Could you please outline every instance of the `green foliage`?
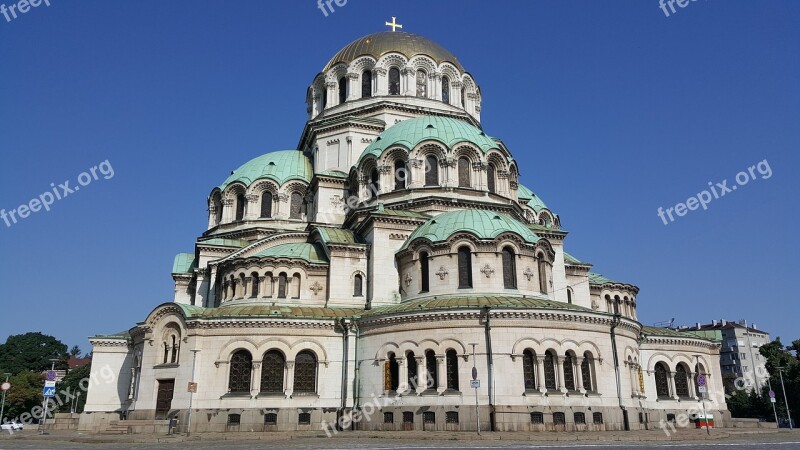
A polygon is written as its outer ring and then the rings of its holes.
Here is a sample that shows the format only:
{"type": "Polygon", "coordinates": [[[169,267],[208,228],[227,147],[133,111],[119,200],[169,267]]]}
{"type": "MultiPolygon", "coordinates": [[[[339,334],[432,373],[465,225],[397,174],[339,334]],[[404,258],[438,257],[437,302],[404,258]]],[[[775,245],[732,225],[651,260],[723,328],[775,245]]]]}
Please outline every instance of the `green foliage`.
{"type": "Polygon", "coordinates": [[[87,392],[81,389],[88,387],[88,381],[91,371],[91,365],[87,365],[82,367],[71,370],[64,378],[61,382],[57,383],[57,394],[56,401],[60,404],[57,408],[57,412],[71,412],[73,398],[77,398],[77,405],[76,412],[81,413],[86,402],[87,392]]]}
{"type": "Polygon", "coordinates": [[[27,371],[33,371],[37,372],[50,369],[51,365],[51,359],[57,359],[61,361],[56,364],[56,368],[66,368],[67,346],[55,338],[38,332],[30,332],[25,334],[10,336],[5,343],[0,345],[0,372],[8,372],[15,375],[27,371]]]}
{"type": "Polygon", "coordinates": [[[43,402],[42,392],[44,385],[44,377],[41,372],[27,371],[23,371],[13,376],[9,380],[12,386],[10,390],[7,391],[5,415],[9,419],[18,417],[25,412],[30,413],[34,407],[41,406],[43,402]]]}
{"type": "Polygon", "coordinates": [[[797,422],[800,417],[797,409],[800,405],[800,362],[797,351],[800,350],[800,340],[795,340],[791,346],[785,347],[778,338],[774,341],[761,347],[760,352],[766,359],[766,367],[770,375],[770,380],[773,390],[776,394],[778,414],[781,418],[786,418],[786,408],[783,393],[783,387],[785,389],[793,419],[797,422]],[[782,386],[778,367],[782,367],[781,371],[784,385],[782,386]]]}

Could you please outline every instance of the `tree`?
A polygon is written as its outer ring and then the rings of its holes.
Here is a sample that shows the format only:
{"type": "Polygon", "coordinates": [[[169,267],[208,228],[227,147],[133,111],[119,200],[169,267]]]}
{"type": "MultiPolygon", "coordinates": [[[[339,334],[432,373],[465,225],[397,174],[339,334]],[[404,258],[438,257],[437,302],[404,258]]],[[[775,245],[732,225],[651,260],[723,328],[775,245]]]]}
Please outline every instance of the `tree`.
{"type": "Polygon", "coordinates": [[[75,358],[79,358],[81,354],[81,351],[79,346],[78,345],[74,345],[70,350],[69,352],[69,356],[75,358]]]}
{"type": "Polygon", "coordinates": [[[56,400],[59,405],[56,410],[59,412],[71,412],[73,398],[77,397],[76,412],[81,413],[86,402],[87,393],[84,389],[88,386],[88,381],[91,371],[91,365],[87,365],[69,371],[62,381],[57,384],[57,393],[56,400]]]}
{"type": "Polygon", "coordinates": [[[14,374],[18,374],[24,371],[42,371],[51,368],[51,359],[62,360],[57,364],[57,368],[66,368],[67,346],[55,338],[38,332],[30,332],[25,334],[10,336],[4,344],[0,345],[0,370],[14,374]]]}
{"type": "Polygon", "coordinates": [[[31,413],[37,407],[41,407],[43,401],[42,392],[44,385],[44,377],[41,372],[27,371],[23,371],[8,379],[12,386],[7,393],[5,415],[8,419],[16,418],[25,413],[31,413]]]}
{"type": "Polygon", "coordinates": [[[779,416],[786,418],[786,410],[783,392],[784,387],[792,412],[792,417],[796,422],[800,417],[797,409],[800,404],[800,363],[798,351],[800,347],[800,340],[795,340],[791,346],[785,347],[781,342],[779,337],[776,340],[761,347],[760,352],[767,360],[765,365],[770,375],[770,381],[776,394],[776,405],[779,416]],[[784,386],[781,386],[781,378],[776,367],[781,367],[784,386]],[[791,352],[795,352],[794,356],[791,352]]]}

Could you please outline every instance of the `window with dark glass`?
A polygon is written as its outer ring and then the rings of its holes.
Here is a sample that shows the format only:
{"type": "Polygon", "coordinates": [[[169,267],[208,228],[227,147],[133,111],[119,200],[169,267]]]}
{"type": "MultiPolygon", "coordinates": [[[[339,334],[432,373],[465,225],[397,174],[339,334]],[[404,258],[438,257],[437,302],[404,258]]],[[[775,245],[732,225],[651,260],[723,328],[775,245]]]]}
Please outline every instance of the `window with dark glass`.
{"type": "Polygon", "coordinates": [[[585,424],[586,422],[585,418],[585,414],[582,412],[575,412],[574,415],[574,423],[577,424],[585,424]]]}
{"type": "Polygon", "coordinates": [[[465,108],[466,88],[462,87],[461,92],[461,104],[462,108],[465,108]]]}
{"type": "Polygon", "coordinates": [[[236,212],[235,221],[239,221],[243,220],[245,209],[245,202],[246,200],[244,194],[239,194],[236,198],[236,212]]]}
{"type": "Polygon", "coordinates": [[[531,414],[530,412],[531,423],[534,424],[543,424],[544,420],[543,413],[539,412],[532,412],[531,414]]]}
{"type": "Polygon", "coordinates": [[[450,102],[450,81],[448,77],[443,75],[442,80],[442,101],[445,103],[449,104],[450,102]]]}
{"type": "Polygon", "coordinates": [[[399,365],[395,354],[391,352],[386,362],[385,372],[385,390],[397,391],[399,384],[399,365]]]}
{"type": "Polygon", "coordinates": [[[564,425],[566,424],[565,415],[563,412],[557,412],[553,413],[553,423],[556,425],[564,425]]]}
{"type": "Polygon", "coordinates": [[[309,413],[299,413],[298,418],[298,424],[301,425],[310,425],[311,421],[311,414],[309,413]]]}
{"type": "Polygon", "coordinates": [[[365,70],[362,74],[362,79],[361,77],[362,85],[362,98],[367,98],[371,97],[372,93],[372,72],[369,70],[365,70]]]}
{"type": "Polygon", "coordinates": [[[414,422],[414,414],[415,413],[406,411],[407,412],[403,412],[403,423],[405,423],[410,424],[414,422]]]}
{"type": "Polygon", "coordinates": [[[171,363],[175,365],[178,361],[178,353],[179,347],[178,340],[174,334],[171,338],[172,342],[171,355],[171,363]]]}
{"type": "Polygon", "coordinates": [[[429,262],[428,253],[422,251],[419,255],[421,282],[421,288],[420,292],[429,292],[429,262]]]}
{"type": "Polygon", "coordinates": [[[535,375],[535,368],[536,362],[535,355],[532,350],[526,349],[523,353],[522,364],[523,362],[523,369],[524,385],[526,390],[536,390],[535,375]]]}
{"type": "Polygon", "coordinates": [[[504,289],[517,289],[516,268],[516,261],[514,249],[510,247],[505,247],[502,251],[503,278],[504,282],[504,289]]]}
{"type": "Polygon", "coordinates": [[[417,361],[414,352],[408,352],[406,356],[407,364],[407,378],[408,385],[410,390],[415,390],[418,385],[418,370],[417,361]]]}
{"type": "Polygon", "coordinates": [[[397,159],[394,163],[394,175],[395,181],[394,186],[394,190],[401,190],[406,188],[407,184],[408,172],[405,161],[397,159]]]}
{"type": "Polygon", "coordinates": [[[348,184],[348,191],[349,195],[358,198],[360,194],[360,187],[357,174],[353,173],[350,178],[348,184]]]}
{"type": "Polygon", "coordinates": [[[327,104],[327,97],[328,91],[327,89],[324,85],[320,94],[321,96],[321,101],[322,105],[321,109],[323,110],[326,108],[327,104]]]}
{"type": "Polygon", "coordinates": [[[425,186],[438,186],[439,184],[438,159],[432,155],[427,155],[425,162],[425,186]]]}
{"type": "Polygon", "coordinates": [[[303,196],[298,192],[294,192],[291,194],[290,207],[290,219],[302,219],[303,207],[303,196]]]}
{"type": "Polygon", "coordinates": [[[354,278],[354,292],[353,296],[355,297],[359,297],[363,296],[363,278],[360,274],[356,274],[354,278]]]}
{"type": "Polygon", "coordinates": [[[679,364],[676,368],[674,377],[675,387],[676,394],[681,397],[688,397],[689,393],[688,378],[685,366],[679,364]]]}
{"type": "Polygon", "coordinates": [[[234,393],[249,393],[250,389],[252,362],[252,356],[247,350],[239,350],[233,354],[230,361],[229,378],[229,392],[234,393]]]}
{"type": "Polygon", "coordinates": [[[241,415],[239,414],[229,414],[227,418],[227,425],[240,425],[241,419],[241,415]]]}
{"type": "Polygon", "coordinates": [[[459,289],[472,288],[472,272],[471,251],[469,247],[463,246],[458,249],[458,261],[459,289]]]}
{"type": "Polygon", "coordinates": [[[271,192],[265,191],[262,195],[260,217],[263,218],[272,218],[272,202],[273,200],[271,192]]]}
{"type": "Polygon", "coordinates": [[[426,424],[434,424],[435,422],[435,413],[430,411],[427,411],[423,412],[423,423],[426,424]]]}
{"type": "Polygon", "coordinates": [[[315,355],[308,351],[303,351],[298,354],[295,359],[294,388],[294,392],[303,393],[312,393],[316,391],[317,360],[315,355]]]}
{"type": "Polygon", "coordinates": [[[264,354],[262,363],[261,384],[261,392],[272,393],[284,393],[285,356],[280,351],[276,350],[270,350],[264,354]]]}
{"type": "Polygon", "coordinates": [[[598,412],[594,412],[593,415],[593,423],[596,424],[603,424],[603,417],[602,413],[598,412]]]}
{"type": "Polygon", "coordinates": [[[371,195],[377,196],[380,191],[380,178],[378,170],[375,168],[373,168],[370,173],[370,187],[371,195]]]}
{"type": "Polygon", "coordinates": [[[389,91],[389,95],[400,95],[400,72],[398,68],[392,67],[389,71],[388,75],[389,91]]]}
{"type": "Polygon", "coordinates": [[[539,283],[540,292],[544,294],[548,293],[548,286],[547,271],[546,262],[541,259],[538,261],[539,283]]]}
{"type": "Polygon", "coordinates": [[[447,389],[452,390],[459,390],[459,385],[458,362],[457,353],[454,349],[449,349],[446,353],[446,369],[447,389]]]}
{"type": "Polygon", "coordinates": [[[492,164],[487,165],[487,188],[490,193],[496,193],[496,167],[492,164]]]}
{"type": "Polygon", "coordinates": [[[391,412],[384,412],[383,417],[383,423],[386,424],[393,424],[394,422],[394,414],[391,412]]]}
{"type": "Polygon", "coordinates": [[[342,104],[346,102],[347,96],[347,78],[342,76],[339,80],[338,85],[338,90],[339,104],[342,104]]]}
{"type": "Polygon", "coordinates": [[[257,298],[259,294],[260,282],[260,278],[258,273],[254,272],[252,273],[251,274],[251,298],[257,298]]]}
{"type": "Polygon", "coordinates": [[[427,97],[427,76],[425,72],[419,69],[416,74],[416,96],[424,98],[427,97]]]}
{"type": "Polygon", "coordinates": [[[438,389],[438,368],[435,354],[433,350],[429,350],[425,352],[425,361],[427,373],[428,374],[427,387],[429,389],[438,389]]]}
{"type": "Polygon", "coordinates": [[[471,187],[471,164],[469,159],[465,157],[458,158],[458,177],[459,187],[471,187]]]}
{"type": "Polygon", "coordinates": [[[264,424],[267,425],[277,425],[278,414],[274,413],[266,413],[264,417],[264,424]]]}
{"type": "Polygon", "coordinates": [[[555,366],[556,362],[554,357],[551,351],[546,351],[544,359],[544,369],[545,385],[546,389],[552,390],[556,389],[556,377],[555,366]]]}
{"type": "Polygon", "coordinates": [[[592,391],[591,368],[590,369],[591,361],[591,355],[585,354],[582,362],[581,363],[581,370],[583,382],[583,388],[587,391],[592,391]]]}
{"type": "Polygon", "coordinates": [[[286,298],[287,296],[287,283],[288,279],[286,273],[280,273],[278,281],[278,298],[286,298]]]}
{"type": "Polygon", "coordinates": [[[571,354],[567,353],[565,357],[563,362],[564,376],[565,378],[564,383],[564,387],[568,390],[573,391],[575,390],[573,358],[571,354]]]}
{"type": "Polygon", "coordinates": [[[657,395],[659,397],[669,397],[669,393],[668,378],[667,370],[663,363],[660,362],[655,365],[655,379],[657,395]]]}
{"type": "Polygon", "coordinates": [[[446,423],[449,424],[458,424],[459,422],[459,413],[455,411],[450,411],[446,412],[446,423]]]}

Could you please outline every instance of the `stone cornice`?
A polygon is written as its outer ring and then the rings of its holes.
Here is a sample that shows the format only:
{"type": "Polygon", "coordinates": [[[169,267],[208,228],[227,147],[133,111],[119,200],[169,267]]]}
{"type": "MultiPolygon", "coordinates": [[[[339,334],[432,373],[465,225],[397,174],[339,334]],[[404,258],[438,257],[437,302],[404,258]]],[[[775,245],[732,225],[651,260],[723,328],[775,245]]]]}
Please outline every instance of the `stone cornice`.
{"type": "Polygon", "coordinates": [[[694,346],[709,349],[719,349],[722,345],[719,343],[698,339],[662,336],[644,336],[642,340],[642,344],[665,345],[694,346]]]}

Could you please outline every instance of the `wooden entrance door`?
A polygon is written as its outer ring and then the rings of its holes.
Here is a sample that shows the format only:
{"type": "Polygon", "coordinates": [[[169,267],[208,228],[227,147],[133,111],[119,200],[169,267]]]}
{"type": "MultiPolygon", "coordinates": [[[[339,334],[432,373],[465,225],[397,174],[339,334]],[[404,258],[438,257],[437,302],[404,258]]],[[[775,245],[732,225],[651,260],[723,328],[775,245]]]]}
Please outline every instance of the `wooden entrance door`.
{"type": "Polygon", "coordinates": [[[173,398],[175,382],[173,378],[168,380],[158,380],[158,386],[156,406],[156,414],[155,419],[166,419],[167,415],[171,408],[171,403],[173,398]]]}

